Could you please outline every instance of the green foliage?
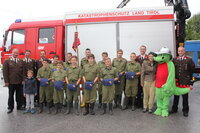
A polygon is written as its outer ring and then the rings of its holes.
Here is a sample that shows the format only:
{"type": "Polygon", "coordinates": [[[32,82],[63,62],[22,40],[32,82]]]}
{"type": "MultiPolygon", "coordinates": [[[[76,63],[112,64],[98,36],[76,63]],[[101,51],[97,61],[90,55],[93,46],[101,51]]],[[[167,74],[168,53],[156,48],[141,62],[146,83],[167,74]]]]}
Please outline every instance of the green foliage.
{"type": "Polygon", "coordinates": [[[200,13],[195,15],[187,21],[186,28],[186,36],[185,40],[200,40],[200,13]]]}

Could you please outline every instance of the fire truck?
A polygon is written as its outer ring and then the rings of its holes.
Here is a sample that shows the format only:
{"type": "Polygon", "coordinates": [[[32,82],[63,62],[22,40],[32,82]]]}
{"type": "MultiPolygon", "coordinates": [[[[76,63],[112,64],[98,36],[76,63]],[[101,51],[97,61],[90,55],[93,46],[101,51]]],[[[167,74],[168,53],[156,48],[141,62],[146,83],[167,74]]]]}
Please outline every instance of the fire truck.
{"type": "Polygon", "coordinates": [[[71,52],[74,54],[78,54],[73,51],[72,45],[74,41],[74,33],[78,31],[78,36],[81,44],[78,48],[79,58],[84,57],[84,52],[86,48],[90,48],[92,52],[96,57],[97,62],[101,59],[101,53],[105,51],[109,53],[109,57],[114,58],[118,49],[124,49],[124,58],[129,58],[129,54],[132,52],[139,54],[139,50],[140,45],[146,45],[147,49],[147,52],[154,51],[158,51],[161,47],[166,46],[171,50],[173,55],[176,55],[177,44],[181,46],[183,42],[185,18],[186,19],[190,17],[188,14],[187,1],[185,5],[185,0],[175,0],[175,5],[172,0],[165,0],[166,6],[162,7],[140,8],[127,9],[121,8],[105,10],[100,10],[80,12],[72,12],[64,14],[60,19],[49,19],[29,21],[18,19],[6,30],[2,47],[1,62],[3,63],[5,59],[11,56],[12,49],[17,48],[19,49],[19,57],[24,59],[24,53],[28,48],[32,53],[32,58],[36,59],[40,58],[40,51],[45,50],[47,54],[47,58],[52,58],[56,54],[60,56],[62,60],[65,60],[65,56],[67,52],[71,52]],[[177,17],[175,22],[175,16],[177,17]]]}

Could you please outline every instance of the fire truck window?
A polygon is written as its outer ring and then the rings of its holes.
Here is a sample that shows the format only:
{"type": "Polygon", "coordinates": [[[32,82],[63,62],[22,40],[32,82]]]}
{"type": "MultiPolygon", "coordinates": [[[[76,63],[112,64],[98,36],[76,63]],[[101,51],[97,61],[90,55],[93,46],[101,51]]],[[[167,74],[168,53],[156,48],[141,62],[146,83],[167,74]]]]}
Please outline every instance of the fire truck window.
{"type": "Polygon", "coordinates": [[[25,36],[25,31],[23,30],[15,30],[13,33],[13,43],[11,43],[15,45],[18,44],[24,44],[25,36]]]}
{"type": "Polygon", "coordinates": [[[13,32],[9,31],[6,38],[5,49],[6,52],[10,51],[11,45],[12,33],[13,32]]]}
{"type": "Polygon", "coordinates": [[[44,43],[42,44],[47,43],[54,43],[54,28],[42,28],[44,29],[39,29],[39,43],[44,43]]]}

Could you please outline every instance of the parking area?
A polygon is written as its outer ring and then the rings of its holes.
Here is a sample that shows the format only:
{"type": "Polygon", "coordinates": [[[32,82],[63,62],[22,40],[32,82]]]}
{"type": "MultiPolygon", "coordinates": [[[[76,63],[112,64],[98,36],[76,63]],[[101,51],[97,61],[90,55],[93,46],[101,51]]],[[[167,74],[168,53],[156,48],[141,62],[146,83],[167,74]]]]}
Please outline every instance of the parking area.
{"type": "Polygon", "coordinates": [[[181,109],[182,109],[181,104],[182,100],[180,100],[179,107],[179,113],[168,116],[170,117],[164,118],[147,113],[143,114],[141,109],[138,109],[134,112],[130,110],[122,111],[118,109],[113,110],[115,111],[113,117],[108,114],[101,116],[100,114],[101,110],[100,110],[95,107],[96,115],[94,116],[89,115],[85,116],[82,115],[83,109],[81,109],[81,115],[77,116],[73,113],[69,115],[65,115],[61,113],[55,115],[51,114],[49,115],[45,113],[39,114],[23,114],[23,111],[16,111],[16,108],[11,114],[7,114],[7,98],[8,92],[7,88],[2,86],[3,82],[1,80],[0,91],[0,102],[1,100],[0,109],[0,132],[3,133],[135,133],[183,133],[198,133],[200,129],[199,124],[200,126],[200,82],[196,82],[194,85],[194,90],[190,94],[189,98],[190,104],[190,110],[189,117],[183,117],[181,109]]]}

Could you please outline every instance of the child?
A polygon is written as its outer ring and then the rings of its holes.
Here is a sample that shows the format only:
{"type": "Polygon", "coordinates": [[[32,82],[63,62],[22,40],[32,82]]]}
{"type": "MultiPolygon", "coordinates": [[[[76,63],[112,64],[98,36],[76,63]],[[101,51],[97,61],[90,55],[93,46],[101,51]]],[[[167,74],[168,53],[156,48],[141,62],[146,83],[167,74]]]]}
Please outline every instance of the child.
{"type": "Polygon", "coordinates": [[[85,104],[85,111],[83,115],[85,115],[89,114],[89,106],[90,108],[90,113],[91,115],[95,115],[94,108],[95,103],[96,99],[96,83],[98,79],[99,69],[98,65],[94,63],[95,59],[94,55],[92,54],[88,56],[88,60],[89,64],[84,65],[83,68],[82,72],[83,76],[83,80],[85,84],[84,85],[85,104]]]}
{"type": "Polygon", "coordinates": [[[49,82],[51,79],[51,74],[52,72],[48,65],[49,63],[50,62],[46,59],[42,61],[43,66],[38,70],[37,78],[40,82],[39,99],[40,97],[39,103],[40,101],[40,109],[38,113],[42,113],[43,111],[43,104],[46,98],[47,106],[48,110],[47,111],[48,114],[51,113],[50,110],[50,103],[52,100],[51,94],[51,90],[50,87],[49,82]]]}
{"type": "Polygon", "coordinates": [[[58,61],[57,65],[57,69],[53,72],[52,77],[52,81],[54,84],[54,88],[53,99],[55,107],[55,113],[53,114],[57,114],[58,112],[58,108],[60,104],[62,106],[63,105],[64,93],[64,84],[65,80],[66,72],[67,71],[63,70],[63,63],[62,61],[58,61]]]}
{"type": "Polygon", "coordinates": [[[32,70],[28,70],[27,73],[27,77],[24,81],[23,91],[24,95],[25,99],[26,97],[26,108],[24,112],[25,113],[31,112],[33,114],[35,113],[34,104],[34,98],[37,94],[37,81],[33,76],[34,74],[32,70]]]}
{"type": "Polygon", "coordinates": [[[103,111],[101,115],[104,115],[106,113],[107,103],[109,103],[109,111],[110,115],[113,115],[113,101],[115,93],[115,88],[114,81],[117,81],[118,79],[118,73],[116,68],[114,67],[112,67],[111,63],[111,59],[109,58],[108,57],[105,61],[105,63],[106,67],[101,70],[100,73],[100,80],[101,80],[103,85],[102,88],[102,97],[103,107],[103,111]]]}
{"type": "Polygon", "coordinates": [[[135,53],[131,53],[130,58],[131,61],[127,63],[126,68],[126,82],[125,95],[126,93],[125,101],[124,105],[123,110],[125,110],[129,107],[127,106],[128,104],[129,98],[133,99],[132,100],[132,111],[136,110],[135,109],[134,102],[135,104],[135,98],[138,92],[138,79],[140,74],[141,68],[140,64],[137,62],[136,61],[136,55],[135,53]]]}
{"type": "Polygon", "coordinates": [[[71,59],[71,63],[72,63],[70,67],[67,70],[66,81],[68,89],[67,90],[67,96],[68,112],[67,110],[66,114],[70,114],[71,110],[71,108],[70,104],[72,101],[73,98],[75,102],[76,115],[79,115],[78,106],[78,97],[80,93],[79,87],[78,86],[81,80],[81,69],[82,68],[78,67],[77,62],[78,60],[76,56],[72,56],[71,59]]]}

